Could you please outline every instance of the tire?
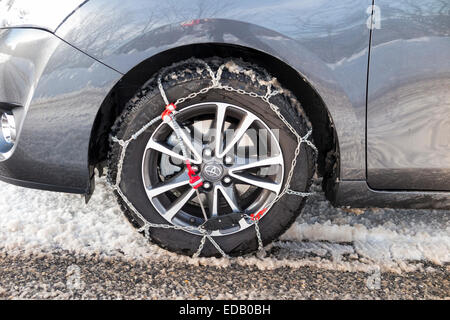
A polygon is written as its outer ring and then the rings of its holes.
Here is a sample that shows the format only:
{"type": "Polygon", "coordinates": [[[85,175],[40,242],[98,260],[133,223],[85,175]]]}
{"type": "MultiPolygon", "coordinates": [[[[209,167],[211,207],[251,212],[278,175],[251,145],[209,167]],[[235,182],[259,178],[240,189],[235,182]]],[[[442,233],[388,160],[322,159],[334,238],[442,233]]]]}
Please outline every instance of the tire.
{"type": "MultiPolygon", "coordinates": [[[[286,180],[297,142],[294,136],[265,102],[258,98],[218,89],[214,89],[205,94],[201,94],[176,106],[178,112],[189,106],[214,101],[238,106],[255,115],[272,130],[279,129],[279,145],[283,154],[284,170],[282,177],[283,188],[286,180]]],[[[124,158],[120,188],[127,198],[145,219],[154,224],[168,224],[149,199],[144,188],[142,162],[147,143],[160,123],[156,123],[129,144],[124,158]]],[[[126,140],[150,121],[162,113],[165,105],[157,86],[156,76],[147,82],[129,102],[126,108],[113,126],[111,135],[126,140]]],[[[269,76],[267,72],[260,67],[238,60],[211,58],[205,60],[215,72],[221,64],[228,63],[222,74],[221,84],[261,95],[266,95],[269,76]]],[[[171,102],[210,85],[211,81],[209,75],[202,65],[190,59],[179,64],[162,78],[163,87],[171,102]]],[[[293,223],[303,207],[305,199],[294,195],[286,194],[258,221],[264,246],[268,244],[278,237],[293,223]]],[[[198,250],[202,235],[174,229],[149,228],[149,239],[163,248],[181,254],[192,255],[198,250]]],[[[276,81],[271,81],[274,88],[282,93],[271,97],[271,102],[280,108],[280,111],[298,133],[304,136],[310,128],[310,124],[305,115],[298,100],[287,90],[282,88],[276,81]]],[[[259,249],[254,227],[249,227],[238,232],[214,237],[218,245],[229,255],[236,256],[252,252],[259,249]]],[[[300,154],[293,175],[290,188],[297,191],[308,192],[315,169],[315,154],[306,144],[302,144],[300,154]]],[[[121,148],[117,143],[110,142],[110,151],[108,157],[108,179],[115,183],[121,148]]],[[[119,203],[124,213],[133,226],[137,228],[143,227],[143,223],[121,198],[116,194],[119,203]]],[[[200,256],[220,256],[218,250],[207,240],[200,256]]]]}

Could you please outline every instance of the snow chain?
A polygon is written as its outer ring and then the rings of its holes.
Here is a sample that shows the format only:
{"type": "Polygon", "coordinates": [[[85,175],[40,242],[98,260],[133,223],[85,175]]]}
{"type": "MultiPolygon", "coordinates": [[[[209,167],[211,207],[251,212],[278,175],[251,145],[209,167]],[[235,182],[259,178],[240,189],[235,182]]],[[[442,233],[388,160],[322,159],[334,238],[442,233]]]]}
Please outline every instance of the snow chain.
{"type": "MultiPolygon", "coordinates": [[[[179,141],[183,155],[187,159],[189,159],[188,154],[180,133],[181,129],[175,118],[177,112],[176,106],[199,95],[204,94],[213,89],[219,89],[260,99],[267,103],[270,108],[287,127],[296,138],[298,142],[284,188],[265,208],[254,214],[249,215],[245,214],[244,217],[252,220],[255,227],[255,231],[258,243],[258,249],[260,256],[265,256],[265,251],[259,227],[259,220],[270,210],[272,206],[286,194],[304,197],[310,196],[312,193],[294,191],[290,189],[290,184],[300,151],[302,143],[305,143],[314,150],[315,154],[319,153],[316,147],[309,139],[311,137],[312,129],[309,130],[306,135],[302,137],[298,133],[280,112],[277,106],[270,102],[270,98],[278,94],[278,91],[272,91],[271,83],[267,87],[267,91],[264,96],[253,92],[248,92],[242,89],[236,89],[230,86],[225,86],[220,83],[221,77],[226,64],[222,64],[215,73],[205,61],[199,59],[191,58],[189,60],[174,64],[164,69],[158,74],[157,83],[161,95],[166,105],[166,107],[161,116],[156,117],[131,136],[128,140],[123,140],[116,137],[112,137],[112,141],[121,145],[121,151],[117,168],[117,174],[115,183],[111,183],[112,187],[119,195],[126,204],[143,223],[142,227],[137,230],[144,233],[145,237],[150,240],[150,228],[160,228],[180,230],[191,232],[195,231],[199,232],[203,235],[198,248],[193,257],[195,258],[200,256],[207,238],[223,257],[229,257],[217,243],[206,229],[202,225],[198,227],[163,224],[155,224],[147,221],[126,197],[120,188],[123,163],[128,145],[154,124],[161,121],[168,123],[174,131],[176,136],[179,141]],[[177,99],[174,103],[170,103],[164,91],[161,78],[170,70],[188,62],[203,65],[211,78],[211,85],[202,89],[197,92],[190,93],[188,96],[177,99]]],[[[198,197],[199,193],[197,189],[202,183],[201,179],[190,167],[190,163],[186,159],[186,163],[190,179],[189,183],[196,191],[198,197]]],[[[200,200],[202,211],[206,219],[206,213],[200,200]]]]}

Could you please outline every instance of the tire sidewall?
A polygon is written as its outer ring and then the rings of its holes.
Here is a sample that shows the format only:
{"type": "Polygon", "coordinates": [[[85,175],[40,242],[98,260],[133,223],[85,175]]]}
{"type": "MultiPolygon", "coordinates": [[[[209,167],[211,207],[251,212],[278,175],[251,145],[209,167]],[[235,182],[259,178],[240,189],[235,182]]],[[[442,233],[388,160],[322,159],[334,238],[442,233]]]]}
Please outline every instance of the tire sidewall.
{"type": "MultiPolygon", "coordinates": [[[[200,95],[177,106],[178,111],[190,105],[207,102],[223,102],[233,104],[248,110],[260,118],[271,129],[279,129],[279,142],[284,158],[284,165],[283,188],[286,181],[297,144],[297,140],[284,124],[262,99],[218,89],[214,89],[204,95],[200,95]]],[[[155,224],[169,224],[153,206],[149,200],[145,191],[142,176],[142,165],[143,157],[147,143],[159,123],[156,123],[128,145],[123,163],[120,187],[123,193],[141,215],[148,221],[155,224]]],[[[302,206],[304,199],[290,195],[285,195],[281,200],[274,204],[270,211],[258,222],[264,244],[268,243],[281,234],[292,223],[302,206]]],[[[127,120],[119,132],[119,138],[126,140],[151,120],[161,114],[164,105],[157,89],[142,97],[129,114],[127,120]]],[[[196,251],[200,243],[202,236],[180,230],[156,228],[150,228],[150,236],[152,240],[162,247],[176,252],[191,255],[196,251]]],[[[242,231],[213,238],[224,251],[231,255],[239,255],[256,250],[258,245],[254,227],[249,227],[242,231]]],[[[303,144],[293,175],[290,188],[299,191],[304,191],[308,189],[312,173],[310,153],[303,144]]],[[[272,98],[290,124],[303,136],[306,132],[306,123],[293,108],[286,97],[280,95],[272,98]]],[[[208,80],[196,79],[174,84],[165,90],[168,97],[185,97],[191,92],[196,92],[210,84],[208,80]]],[[[253,83],[231,78],[222,80],[224,84],[261,94],[261,88],[253,83]]],[[[218,255],[218,251],[207,241],[201,255],[208,256],[218,255]]],[[[143,224],[133,211],[128,208],[130,214],[142,226],[143,224]]]]}

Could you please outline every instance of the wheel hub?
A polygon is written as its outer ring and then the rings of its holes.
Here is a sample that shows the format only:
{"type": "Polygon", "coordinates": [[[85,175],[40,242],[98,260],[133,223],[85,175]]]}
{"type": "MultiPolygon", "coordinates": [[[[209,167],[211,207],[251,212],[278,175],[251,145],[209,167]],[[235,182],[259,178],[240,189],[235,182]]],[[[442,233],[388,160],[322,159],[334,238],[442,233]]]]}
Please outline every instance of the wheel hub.
{"type": "Polygon", "coordinates": [[[224,175],[225,171],[223,166],[219,163],[215,161],[213,161],[205,164],[201,173],[202,178],[205,180],[213,182],[219,181],[224,175]]]}
{"type": "Polygon", "coordinates": [[[241,231],[253,224],[246,216],[265,207],[280,193],[284,175],[284,163],[280,145],[271,129],[257,116],[251,112],[238,106],[217,102],[208,102],[185,107],[178,112],[177,119],[182,126],[183,135],[182,140],[189,153],[187,158],[180,152],[178,139],[174,139],[174,133],[168,125],[162,124],[155,129],[147,144],[142,163],[142,176],[147,195],[151,203],[164,219],[174,225],[198,227],[208,221],[219,221],[220,230],[211,230],[211,236],[219,236],[241,231]],[[198,195],[190,185],[185,163],[188,160],[205,182],[198,195]],[[266,131],[268,140],[263,143],[259,136],[262,129],[266,131]],[[205,219],[201,209],[206,209],[208,217],[205,219]],[[264,155],[260,150],[265,150],[264,155]]]}

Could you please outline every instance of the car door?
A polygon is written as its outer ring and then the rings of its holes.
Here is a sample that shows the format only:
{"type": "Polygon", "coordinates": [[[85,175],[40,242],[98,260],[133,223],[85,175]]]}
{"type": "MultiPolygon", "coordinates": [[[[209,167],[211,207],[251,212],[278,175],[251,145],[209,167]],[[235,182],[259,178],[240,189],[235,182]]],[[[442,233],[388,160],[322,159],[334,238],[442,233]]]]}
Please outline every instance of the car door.
{"type": "Polygon", "coordinates": [[[367,174],[369,186],[375,189],[418,190],[450,190],[450,7],[450,2],[446,0],[375,0],[374,21],[372,35],[368,84],[367,125],[367,174]]]}

